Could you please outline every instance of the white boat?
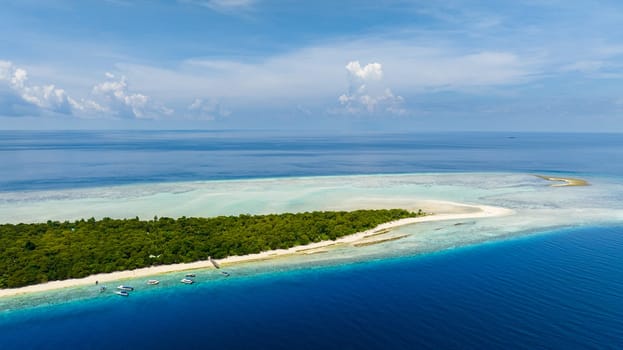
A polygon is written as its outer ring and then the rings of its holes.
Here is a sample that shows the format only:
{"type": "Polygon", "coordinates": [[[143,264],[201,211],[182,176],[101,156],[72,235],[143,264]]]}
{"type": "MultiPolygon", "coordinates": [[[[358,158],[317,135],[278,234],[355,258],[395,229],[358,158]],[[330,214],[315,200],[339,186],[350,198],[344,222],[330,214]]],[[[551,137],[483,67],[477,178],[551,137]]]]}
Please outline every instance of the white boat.
{"type": "Polygon", "coordinates": [[[191,284],[195,282],[192,279],[184,278],[181,281],[181,283],[187,284],[191,284]]]}
{"type": "Polygon", "coordinates": [[[121,285],[116,288],[122,291],[133,291],[134,289],[134,287],[122,285],[121,285]]]}
{"type": "Polygon", "coordinates": [[[160,281],[159,280],[151,279],[152,280],[148,280],[147,283],[149,285],[156,285],[160,283],[160,281]]]}
{"type": "Polygon", "coordinates": [[[127,291],[123,290],[121,290],[113,292],[118,295],[126,297],[130,295],[129,294],[127,291]]]}

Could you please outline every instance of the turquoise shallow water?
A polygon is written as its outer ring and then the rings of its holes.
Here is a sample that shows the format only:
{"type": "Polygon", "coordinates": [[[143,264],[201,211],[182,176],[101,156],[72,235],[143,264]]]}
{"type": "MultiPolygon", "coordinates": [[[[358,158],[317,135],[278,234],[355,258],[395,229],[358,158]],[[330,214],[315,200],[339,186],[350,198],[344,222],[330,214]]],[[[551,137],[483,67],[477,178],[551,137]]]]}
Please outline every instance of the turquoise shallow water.
{"type": "Polygon", "coordinates": [[[207,270],[198,272],[198,285],[182,286],[177,274],[162,277],[163,284],[153,289],[141,288],[126,299],[88,287],[0,300],[0,349],[31,348],[169,348],[183,346],[193,348],[417,348],[619,348],[622,342],[622,265],[623,180],[623,138],[618,135],[507,134],[431,134],[311,136],[297,137],[281,134],[189,132],[97,132],[1,133],[0,160],[8,166],[0,168],[0,218],[4,221],[34,221],[78,218],[89,214],[97,217],[207,215],[350,208],[391,205],[441,208],[430,201],[437,199],[502,206],[516,210],[512,217],[432,223],[403,227],[394,233],[404,239],[362,248],[342,247],[326,253],[232,267],[230,279],[207,270]],[[582,188],[552,188],[531,173],[586,177],[593,185],[582,188]],[[393,176],[361,176],[380,172],[393,176]]]}

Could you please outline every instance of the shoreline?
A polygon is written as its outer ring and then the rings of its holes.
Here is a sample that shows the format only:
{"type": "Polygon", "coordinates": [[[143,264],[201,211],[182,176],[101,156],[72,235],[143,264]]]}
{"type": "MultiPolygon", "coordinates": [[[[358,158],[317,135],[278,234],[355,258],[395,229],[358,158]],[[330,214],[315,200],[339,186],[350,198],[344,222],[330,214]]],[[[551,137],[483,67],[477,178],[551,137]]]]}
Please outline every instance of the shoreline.
{"type": "MultiPolygon", "coordinates": [[[[285,249],[279,249],[239,256],[232,256],[218,260],[219,265],[224,266],[297,254],[308,254],[310,250],[325,248],[338,244],[353,244],[370,237],[383,235],[398,227],[424,222],[482,218],[512,215],[514,211],[506,208],[483,205],[475,205],[444,201],[431,201],[438,204],[454,206],[455,212],[432,214],[411,218],[402,219],[382,224],[369,230],[356,233],[333,240],[317,242],[285,249]],[[469,212],[464,211],[469,208],[469,212]]],[[[143,277],[150,277],[168,273],[199,269],[214,268],[213,264],[209,259],[196,262],[154,266],[132,270],[120,271],[93,275],[82,278],[56,281],[10,289],[0,289],[0,298],[81,286],[94,285],[96,281],[103,283],[143,277]]]]}

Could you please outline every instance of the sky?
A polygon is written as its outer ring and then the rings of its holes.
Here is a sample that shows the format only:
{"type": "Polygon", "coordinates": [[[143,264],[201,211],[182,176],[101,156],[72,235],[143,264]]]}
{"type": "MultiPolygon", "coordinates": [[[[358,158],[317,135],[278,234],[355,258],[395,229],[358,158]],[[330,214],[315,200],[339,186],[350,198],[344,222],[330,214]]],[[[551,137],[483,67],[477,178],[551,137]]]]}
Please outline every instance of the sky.
{"type": "Polygon", "coordinates": [[[623,3],[619,0],[516,0],[512,1],[458,0],[387,1],[193,0],[148,1],[144,0],[0,0],[0,129],[242,129],[396,131],[568,131],[623,132],[623,3]]]}

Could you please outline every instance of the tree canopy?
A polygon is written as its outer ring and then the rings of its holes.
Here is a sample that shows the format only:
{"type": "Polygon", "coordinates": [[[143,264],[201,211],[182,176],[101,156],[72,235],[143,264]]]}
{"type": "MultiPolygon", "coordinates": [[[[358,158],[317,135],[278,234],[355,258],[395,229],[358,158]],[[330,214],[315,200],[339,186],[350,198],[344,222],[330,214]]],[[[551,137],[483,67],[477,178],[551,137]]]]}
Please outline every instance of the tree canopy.
{"type": "Polygon", "coordinates": [[[133,269],[158,265],[190,262],[204,260],[209,256],[217,259],[237,255],[244,255],[327,240],[334,240],[340,237],[373,228],[382,223],[423,214],[399,209],[388,210],[326,211],[261,215],[222,216],[209,218],[183,217],[175,219],[163,217],[150,220],[104,218],[100,220],[90,219],[71,222],[49,221],[45,223],[0,225],[0,288],[11,288],[57,280],[83,277],[94,274],[133,269]]]}

